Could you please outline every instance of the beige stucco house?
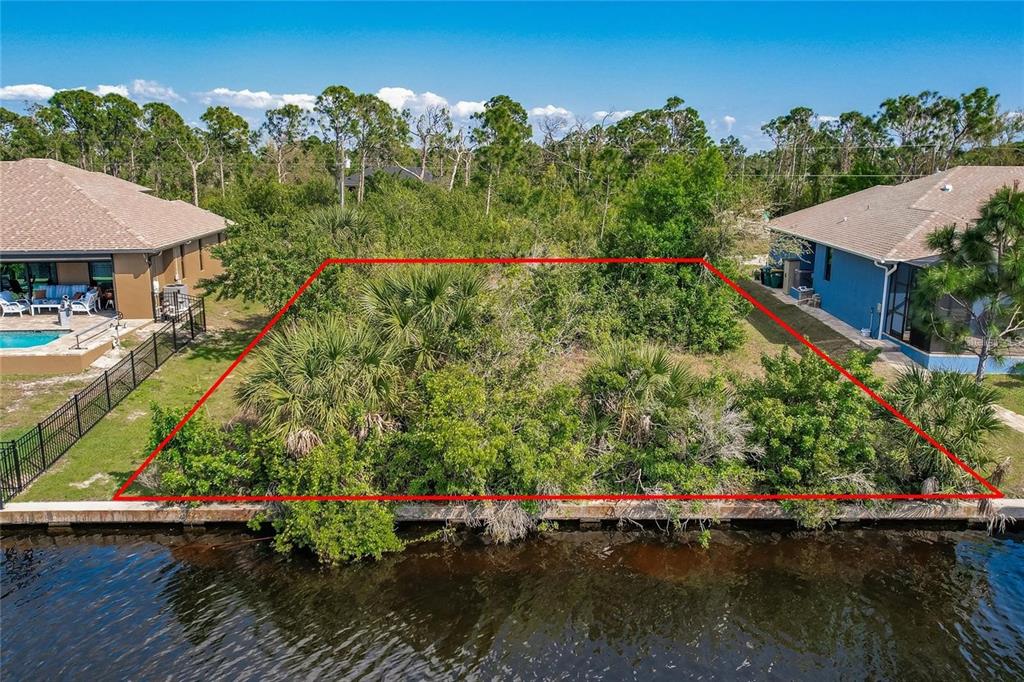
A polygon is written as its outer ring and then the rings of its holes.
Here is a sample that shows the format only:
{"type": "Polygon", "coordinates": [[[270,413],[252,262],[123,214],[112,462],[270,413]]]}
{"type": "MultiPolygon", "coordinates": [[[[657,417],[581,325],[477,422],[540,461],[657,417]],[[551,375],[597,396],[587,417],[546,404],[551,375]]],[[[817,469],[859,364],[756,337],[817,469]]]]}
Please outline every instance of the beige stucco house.
{"type": "Polygon", "coordinates": [[[192,294],[199,281],[221,273],[221,264],[210,254],[210,248],[223,240],[227,221],[220,216],[182,201],[169,201],[153,196],[145,187],[101,173],[91,172],[49,159],[28,159],[0,163],[0,288],[28,298],[42,284],[89,284],[101,290],[101,308],[115,308],[129,319],[153,318],[157,313],[157,293],[169,284],[182,283],[192,294]]]}

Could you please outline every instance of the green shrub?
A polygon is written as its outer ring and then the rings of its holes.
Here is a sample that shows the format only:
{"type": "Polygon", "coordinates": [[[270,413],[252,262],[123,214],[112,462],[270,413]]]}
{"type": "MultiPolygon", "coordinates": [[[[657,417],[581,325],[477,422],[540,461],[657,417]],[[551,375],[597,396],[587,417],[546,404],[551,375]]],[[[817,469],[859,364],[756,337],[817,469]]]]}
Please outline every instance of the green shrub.
{"type": "MultiPolygon", "coordinates": [[[[876,443],[878,429],[871,400],[856,386],[818,357],[809,353],[799,357],[785,349],[778,356],[762,356],[765,377],[747,382],[741,389],[741,403],[755,426],[750,437],[765,449],[757,465],[764,485],[772,492],[797,492],[801,491],[866,493],[875,485],[876,443]]],[[[852,351],[841,361],[844,367],[868,386],[877,389],[881,382],[871,374],[870,365],[877,354],[852,351]]]]}
{"type": "Polygon", "coordinates": [[[539,491],[568,491],[578,487],[585,478],[583,467],[583,445],[576,436],[580,425],[575,392],[564,385],[544,390],[527,381],[511,387],[488,383],[464,364],[453,364],[422,376],[414,406],[402,419],[408,429],[378,440],[375,461],[389,488],[417,494],[527,494],[539,491]]]}
{"type": "MultiPolygon", "coordinates": [[[[607,234],[602,243],[603,255],[614,257],[703,257],[734,274],[735,267],[726,265],[736,237],[732,230],[719,229],[718,222],[732,201],[725,179],[725,165],[719,152],[712,148],[693,157],[675,156],[652,166],[634,182],[617,226],[607,234]]],[[[737,346],[744,339],[739,322],[748,313],[749,305],[713,275],[696,265],[634,264],[612,264],[604,268],[610,291],[630,335],[682,344],[693,350],[717,353],[737,346]]]]}
{"type": "MultiPolygon", "coordinates": [[[[893,406],[975,470],[990,461],[985,452],[984,440],[1002,426],[995,412],[997,393],[991,386],[977,383],[973,376],[951,372],[929,372],[915,366],[902,372],[884,395],[893,406]]],[[[948,457],[886,411],[881,415],[885,424],[883,440],[894,477],[911,492],[921,492],[922,481],[933,476],[943,490],[971,490],[976,481],[948,457]]]]}
{"type": "MultiPolygon", "coordinates": [[[[217,495],[250,494],[264,491],[276,474],[283,452],[279,442],[257,429],[251,429],[239,424],[224,427],[214,423],[201,410],[185,423],[156,459],[160,490],[167,495],[217,495]]],[[[167,410],[153,404],[150,448],[155,448],[174,428],[186,410],[167,410]]]]}
{"type": "Polygon", "coordinates": [[[681,363],[673,361],[665,348],[656,345],[619,343],[606,347],[582,380],[583,391],[592,426],[591,449],[602,488],[610,492],[654,492],[690,494],[744,490],[750,485],[753,475],[746,461],[760,451],[746,442],[751,426],[728,399],[715,394],[718,382],[696,380],[681,363]]]}
{"type": "MultiPolygon", "coordinates": [[[[368,558],[380,559],[385,553],[399,551],[405,546],[395,533],[394,517],[385,503],[361,500],[357,501],[300,501],[283,503],[280,514],[274,519],[275,545],[279,551],[288,552],[297,547],[311,550],[323,563],[334,564],[368,558]]],[[[279,493],[286,495],[344,496],[362,496],[375,494],[369,466],[356,456],[356,444],[350,437],[342,437],[337,443],[317,447],[285,470],[279,493]]]]}

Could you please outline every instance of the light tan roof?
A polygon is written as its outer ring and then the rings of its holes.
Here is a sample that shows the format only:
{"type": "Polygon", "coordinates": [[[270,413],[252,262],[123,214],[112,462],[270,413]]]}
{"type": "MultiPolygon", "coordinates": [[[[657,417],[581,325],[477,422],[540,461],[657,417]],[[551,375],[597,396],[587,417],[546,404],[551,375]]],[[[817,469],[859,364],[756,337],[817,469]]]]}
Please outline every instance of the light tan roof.
{"type": "Polygon", "coordinates": [[[768,223],[771,229],[882,261],[907,261],[936,255],[926,244],[927,235],[939,227],[951,224],[964,225],[979,218],[981,205],[998,189],[1018,181],[1024,186],[1024,166],[960,166],[896,186],[877,186],[776,218],[768,223]]]}
{"type": "Polygon", "coordinates": [[[147,188],[103,173],[91,172],[49,159],[26,159],[0,163],[0,253],[154,251],[222,230],[226,224],[224,218],[186,202],[164,200],[148,194],[147,188]]]}

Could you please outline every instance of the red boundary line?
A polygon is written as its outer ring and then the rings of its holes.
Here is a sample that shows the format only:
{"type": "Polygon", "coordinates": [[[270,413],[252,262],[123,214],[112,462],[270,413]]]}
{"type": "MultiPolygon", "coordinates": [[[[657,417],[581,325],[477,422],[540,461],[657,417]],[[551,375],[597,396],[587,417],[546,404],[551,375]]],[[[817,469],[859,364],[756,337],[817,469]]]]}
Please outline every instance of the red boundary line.
{"type": "Polygon", "coordinates": [[[866,500],[971,500],[1004,498],[1003,493],[828,355],[791,327],[718,269],[703,258],[338,258],[324,260],[244,349],[240,354],[115,493],[114,501],[223,502],[273,501],[460,501],[509,500],[532,501],[559,500],[866,500]],[[322,272],[329,265],[382,264],[594,264],[599,263],[646,264],[689,264],[700,265],[713,274],[827,363],[935,448],[988,489],[991,493],[875,494],[762,494],[680,495],[655,494],[583,495],[377,495],[355,496],[248,495],[159,496],[128,495],[124,493],[178,432],[322,272]]]}

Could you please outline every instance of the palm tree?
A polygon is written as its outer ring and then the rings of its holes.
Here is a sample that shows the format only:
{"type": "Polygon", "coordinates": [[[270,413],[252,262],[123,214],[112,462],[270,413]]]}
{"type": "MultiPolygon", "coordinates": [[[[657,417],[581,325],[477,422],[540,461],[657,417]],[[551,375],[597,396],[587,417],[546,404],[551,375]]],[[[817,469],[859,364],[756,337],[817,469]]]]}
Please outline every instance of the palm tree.
{"type": "Polygon", "coordinates": [[[367,283],[360,297],[360,302],[368,324],[380,335],[381,339],[394,346],[411,369],[430,369],[436,367],[451,353],[454,333],[468,327],[473,314],[473,299],[483,287],[483,278],[466,270],[434,267],[430,268],[402,268],[367,283]]]}
{"type": "Polygon", "coordinates": [[[599,431],[608,431],[634,445],[643,445],[649,441],[655,428],[668,411],[686,408],[697,393],[696,383],[687,368],[680,363],[672,360],[667,349],[661,345],[645,343],[640,345],[618,342],[603,349],[584,381],[585,391],[590,397],[592,413],[599,431]]]}
{"type": "Polygon", "coordinates": [[[304,216],[306,224],[316,234],[329,235],[338,253],[357,258],[366,256],[370,252],[374,239],[372,224],[360,211],[347,207],[335,205],[312,209],[304,216]]]}
{"type": "Polygon", "coordinates": [[[361,441],[372,431],[387,427],[389,410],[394,406],[401,381],[401,376],[392,345],[383,342],[365,326],[351,326],[340,317],[331,317],[324,320],[299,322],[288,328],[272,333],[255,352],[251,360],[253,367],[236,391],[237,400],[245,412],[256,416],[268,431],[283,438],[292,454],[302,455],[325,440],[346,430],[361,441]]]}
{"type": "MultiPolygon", "coordinates": [[[[954,372],[931,372],[914,366],[901,373],[889,391],[888,400],[898,410],[920,426],[923,430],[973,468],[985,464],[984,439],[1002,426],[995,412],[996,391],[988,385],[976,383],[971,376],[954,372]]],[[[904,478],[918,483],[934,477],[942,487],[960,487],[973,481],[959,466],[900,422],[891,421],[887,430],[893,446],[890,450],[904,478]]]]}
{"type": "Polygon", "coordinates": [[[944,340],[952,353],[968,350],[978,356],[975,377],[977,384],[983,381],[988,360],[1003,360],[1024,337],[1024,191],[1016,184],[996,191],[981,208],[980,219],[961,230],[952,224],[938,229],[927,236],[928,246],[940,254],[941,262],[920,272],[915,289],[915,313],[918,323],[944,340]],[[943,301],[952,302],[956,314],[939,312],[938,304],[943,301]]]}

